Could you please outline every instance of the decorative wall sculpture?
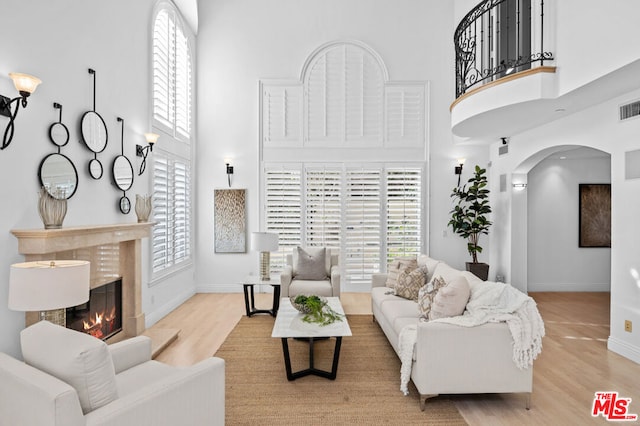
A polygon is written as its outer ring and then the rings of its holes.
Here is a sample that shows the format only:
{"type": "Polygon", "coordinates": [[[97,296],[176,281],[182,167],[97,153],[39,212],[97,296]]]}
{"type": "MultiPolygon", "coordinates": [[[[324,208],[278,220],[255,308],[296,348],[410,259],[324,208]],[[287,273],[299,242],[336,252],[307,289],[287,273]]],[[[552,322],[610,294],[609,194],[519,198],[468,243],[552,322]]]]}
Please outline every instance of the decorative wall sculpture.
{"type": "Polygon", "coordinates": [[[216,189],[214,195],[214,249],[215,253],[246,253],[246,217],[245,208],[246,206],[245,189],[216,189]]]}
{"type": "Polygon", "coordinates": [[[579,247],[611,247],[611,184],[579,184],[579,247]]]}

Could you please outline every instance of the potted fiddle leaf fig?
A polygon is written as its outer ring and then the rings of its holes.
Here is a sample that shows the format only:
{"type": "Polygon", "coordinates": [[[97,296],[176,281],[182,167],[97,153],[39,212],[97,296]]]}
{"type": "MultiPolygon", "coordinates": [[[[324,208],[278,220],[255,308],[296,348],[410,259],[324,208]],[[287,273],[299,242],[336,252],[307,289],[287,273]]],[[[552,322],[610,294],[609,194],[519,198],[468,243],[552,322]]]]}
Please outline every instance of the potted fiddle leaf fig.
{"type": "Polygon", "coordinates": [[[489,202],[489,191],[487,184],[486,170],[476,165],[473,175],[464,186],[454,188],[451,196],[454,200],[454,207],[450,212],[451,218],[448,224],[455,233],[467,240],[467,249],[473,261],[465,263],[468,270],[486,282],[488,278],[489,264],[478,262],[478,254],[482,252],[482,248],[479,244],[479,239],[482,234],[487,234],[491,223],[486,216],[492,212],[489,202]]]}

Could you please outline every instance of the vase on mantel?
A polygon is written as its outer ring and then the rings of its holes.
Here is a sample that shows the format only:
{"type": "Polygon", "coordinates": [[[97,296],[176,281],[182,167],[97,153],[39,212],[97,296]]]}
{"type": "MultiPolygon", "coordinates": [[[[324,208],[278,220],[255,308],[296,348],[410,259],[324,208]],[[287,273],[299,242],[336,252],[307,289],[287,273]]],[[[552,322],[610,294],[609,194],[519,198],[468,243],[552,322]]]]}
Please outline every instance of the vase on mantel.
{"type": "Polygon", "coordinates": [[[149,195],[144,195],[136,194],[136,199],[135,210],[139,223],[148,222],[150,214],[152,209],[151,196],[149,195]]]}
{"type": "Polygon", "coordinates": [[[39,193],[39,201],[38,208],[39,214],[43,222],[45,229],[58,229],[62,228],[62,224],[67,211],[67,198],[58,199],[50,195],[46,188],[42,187],[39,193]]]}

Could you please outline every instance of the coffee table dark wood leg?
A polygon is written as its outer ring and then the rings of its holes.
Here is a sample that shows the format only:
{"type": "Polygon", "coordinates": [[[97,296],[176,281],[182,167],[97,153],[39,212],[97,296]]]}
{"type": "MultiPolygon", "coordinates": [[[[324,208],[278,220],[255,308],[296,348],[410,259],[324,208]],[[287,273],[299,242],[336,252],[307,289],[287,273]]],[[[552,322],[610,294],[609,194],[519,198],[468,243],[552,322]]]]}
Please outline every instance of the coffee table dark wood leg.
{"type": "Polygon", "coordinates": [[[273,288],[273,296],[272,317],[276,317],[279,308],[280,296],[280,285],[274,285],[273,288]]]}
{"type": "Polygon", "coordinates": [[[309,346],[309,368],[295,372],[291,372],[291,363],[288,345],[288,338],[282,338],[282,343],[285,362],[285,368],[288,380],[290,381],[309,375],[314,375],[326,378],[332,380],[336,380],[342,336],[335,337],[336,341],[334,349],[333,363],[331,372],[317,369],[314,366],[314,338],[308,338],[309,346]]]}
{"type": "Polygon", "coordinates": [[[244,297],[246,313],[246,314],[249,318],[252,314],[250,310],[249,301],[248,291],[248,287],[252,287],[251,288],[253,294],[253,286],[251,285],[244,284],[243,287],[244,293],[244,297]]]}

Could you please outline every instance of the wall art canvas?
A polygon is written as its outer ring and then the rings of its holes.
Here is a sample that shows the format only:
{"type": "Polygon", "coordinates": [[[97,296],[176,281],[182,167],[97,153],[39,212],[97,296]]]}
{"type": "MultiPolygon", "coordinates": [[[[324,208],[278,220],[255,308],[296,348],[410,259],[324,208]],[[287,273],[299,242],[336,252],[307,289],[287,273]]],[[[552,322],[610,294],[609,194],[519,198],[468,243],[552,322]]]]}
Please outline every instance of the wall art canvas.
{"type": "Polygon", "coordinates": [[[611,188],[610,184],[579,184],[579,247],[611,247],[611,188]]]}
{"type": "Polygon", "coordinates": [[[245,189],[219,189],[214,191],[214,225],[215,231],[214,242],[214,251],[217,253],[246,253],[246,217],[245,208],[246,206],[245,189]]]}

